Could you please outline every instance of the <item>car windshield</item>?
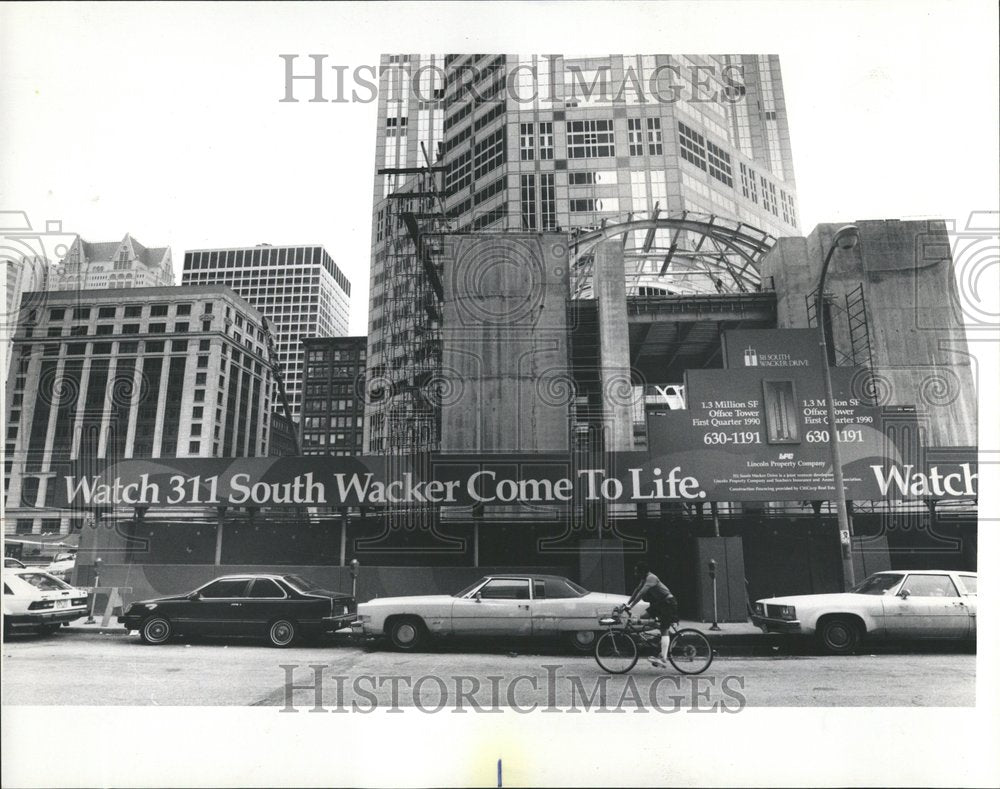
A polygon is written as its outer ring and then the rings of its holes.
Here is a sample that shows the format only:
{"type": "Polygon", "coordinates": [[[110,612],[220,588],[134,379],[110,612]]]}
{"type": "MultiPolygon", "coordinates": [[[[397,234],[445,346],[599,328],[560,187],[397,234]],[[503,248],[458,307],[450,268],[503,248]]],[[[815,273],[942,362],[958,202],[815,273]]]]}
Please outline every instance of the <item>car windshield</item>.
{"type": "Polygon", "coordinates": [[[22,573],[17,576],[22,580],[42,591],[55,591],[73,588],[67,584],[60,580],[50,575],[43,573],[22,573]]]}
{"type": "Polygon", "coordinates": [[[850,591],[859,594],[880,595],[897,585],[903,577],[903,574],[885,573],[871,576],[850,591]]]}
{"type": "Polygon", "coordinates": [[[460,598],[470,593],[474,589],[484,582],[485,578],[481,578],[477,580],[477,581],[458,592],[453,595],[453,597],[460,598]]]}
{"type": "Polygon", "coordinates": [[[286,575],[282,578],[298,591],[303,592],[313,591],[320,589],[315,584],[297,575],[286,575]]]}

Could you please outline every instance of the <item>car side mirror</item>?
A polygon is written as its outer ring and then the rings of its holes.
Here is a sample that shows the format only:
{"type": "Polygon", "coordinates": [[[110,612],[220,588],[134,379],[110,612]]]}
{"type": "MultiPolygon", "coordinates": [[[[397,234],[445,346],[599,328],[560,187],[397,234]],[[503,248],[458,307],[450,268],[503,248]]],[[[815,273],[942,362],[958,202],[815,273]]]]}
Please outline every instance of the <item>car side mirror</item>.
{"type": "Polygon", "coordinates": [[[903,600],[907,599],[910,595],[911,594],[909,590],[908,589],[904,589],[900,591],[899,595],[903,600]]]}
{"type": "Polygon", "coordinates": [[[477,591],[474,597],[475,601],[479,604],[481,602],[482,598],[481,592],[477,591]]]}
{"type": "Polygon", "coordinates": [[[193,601],[201,599],[201,596],[199,592],[195,591],[187,595],[187,599],[193,601]]]}

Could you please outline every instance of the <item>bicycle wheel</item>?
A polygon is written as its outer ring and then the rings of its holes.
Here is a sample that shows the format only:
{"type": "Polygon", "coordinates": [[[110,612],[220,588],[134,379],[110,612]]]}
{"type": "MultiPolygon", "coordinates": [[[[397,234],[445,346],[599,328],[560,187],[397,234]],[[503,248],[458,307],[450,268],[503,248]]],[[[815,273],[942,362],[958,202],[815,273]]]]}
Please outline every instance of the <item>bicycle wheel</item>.
{"type": "Polygon", "coordinates": [[[638,649],[634,639],[629,634],[619,631],[608,631],[599,638],[595,647],[595,658],[599,666],[606,671],[613,674],[622,674],[631,670],[635,665],[638,659],[638,649]]]}
{"type": "Polygon", "coordinates": [[[699,631],[694,629],[682,629],[675,632],[671,639],[668,655],[668,659],[675,669],[684,674],[699,674],[705,671],[712,662],[714,655],[711,645],[707,637],[699,631]]]}

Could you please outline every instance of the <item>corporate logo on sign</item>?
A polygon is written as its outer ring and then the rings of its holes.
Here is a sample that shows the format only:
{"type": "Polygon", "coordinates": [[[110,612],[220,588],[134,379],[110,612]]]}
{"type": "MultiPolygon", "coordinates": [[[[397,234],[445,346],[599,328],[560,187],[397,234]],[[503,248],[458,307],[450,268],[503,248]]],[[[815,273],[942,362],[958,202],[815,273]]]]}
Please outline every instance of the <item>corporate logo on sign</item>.
{"type": "Polygon", "coordinates": [[[749,367],[805,367],[810,365],[809,359],[803,358],[795,358],[792,354],[784,352],[778,353],[759,353],[754,347],[747,347],[744,351],[744,366],[749,367]]]}

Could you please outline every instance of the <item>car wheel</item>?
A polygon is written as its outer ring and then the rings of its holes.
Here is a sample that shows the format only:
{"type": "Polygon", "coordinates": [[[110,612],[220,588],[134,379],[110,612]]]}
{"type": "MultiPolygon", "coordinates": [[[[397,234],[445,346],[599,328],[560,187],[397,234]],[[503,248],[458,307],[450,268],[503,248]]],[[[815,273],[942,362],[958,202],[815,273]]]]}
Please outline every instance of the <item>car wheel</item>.
{"type": "Polygon", "coordinates": [[[170,621],[164,617],[160,616],[155,616],[147,619],[142,625],[140,629],[140,638],[145,644],[157,645],[165,643],[170,639],[173,630],[170,621]]]}
{"type": "Polygon", "coordinates": [[[417,649],[425,640],[426,630],[422,621],[416,617],[399,617],[393,620],[389,628],[389,638],[392,644],[397,650],[410,651],[417,649]]]}
{"type": "Polygon", "coordinates": [[[565,634],[565,642],[576,652],[589,654],[594,651],[595,644],[599,634],[592,631],[577,631],[565,634]]]}
{"type": "Polygon", "coordinates": [[[861,639],[860,627],[852,620],[844,617],[831,617],[822,621],[818,630],[818,634],[821,645],[826,653],[844,655],[853,653],[859,644],[861,639]]]}
{"type": "Polygon", "coordinates": [[[272,646],[279,647],[286,647],[292,644],[295,640],[298,634],[297,626],[293,621],[286,619],[280,619],[271,623],[268,633],[269,640],[272,646]]]}

